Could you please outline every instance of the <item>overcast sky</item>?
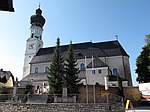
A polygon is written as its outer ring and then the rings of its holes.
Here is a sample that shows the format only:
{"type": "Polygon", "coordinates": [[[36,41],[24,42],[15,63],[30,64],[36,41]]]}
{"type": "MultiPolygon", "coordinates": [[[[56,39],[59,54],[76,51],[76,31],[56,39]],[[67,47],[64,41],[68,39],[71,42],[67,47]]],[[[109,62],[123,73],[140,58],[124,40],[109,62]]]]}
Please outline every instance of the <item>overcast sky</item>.
{"type": "Polygon", "coordinates": [[[42,11],[43,11],[42,15],[45,17],[46,21],[44,28],[43,35],[44,47],[54,46],[56,42],[57,37],[60,37],[61,44],[68,44],[72,39],[73,43],[90,42],[88,41],[96,42],[111,41],[116,39],[115,35],[118,35],[118,40],[129,55],[130,57],[130,63],[132,76],[134,85],[136,85],[136,80],[137,74],[135,74],[136,65],[136,58],[140,53],[145,43],[144,39],[146,34],[150,33],[150,0],[14,0],[13,7],[14,5],[15,12],[8,12],[0,11],[0,49],[1,47],[0,56],[0,67],[7,71],[7,70],[12,72],[14,76],[19,78],[19,80],[22,78],[23,72],[24,57],[25,51],[26,41],[30,35],[30,18],[35,12],[38,7],[40,1],[42,11]]]}

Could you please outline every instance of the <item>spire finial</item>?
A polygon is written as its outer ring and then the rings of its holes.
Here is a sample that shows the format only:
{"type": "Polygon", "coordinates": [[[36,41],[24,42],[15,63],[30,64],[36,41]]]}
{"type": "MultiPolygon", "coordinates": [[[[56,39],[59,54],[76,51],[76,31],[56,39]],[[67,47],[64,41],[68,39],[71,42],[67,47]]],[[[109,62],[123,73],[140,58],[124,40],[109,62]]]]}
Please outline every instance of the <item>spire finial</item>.
{"type": "Polygon", "coordinates": [[[40,9],[40,5],[41,5],[39,1],[39,7],[40,9]]]}
{"type": "Polygon", "coordinates": [[[118,39],[118,35],[115,35],[116,39],[117,41],[118,39]]]}

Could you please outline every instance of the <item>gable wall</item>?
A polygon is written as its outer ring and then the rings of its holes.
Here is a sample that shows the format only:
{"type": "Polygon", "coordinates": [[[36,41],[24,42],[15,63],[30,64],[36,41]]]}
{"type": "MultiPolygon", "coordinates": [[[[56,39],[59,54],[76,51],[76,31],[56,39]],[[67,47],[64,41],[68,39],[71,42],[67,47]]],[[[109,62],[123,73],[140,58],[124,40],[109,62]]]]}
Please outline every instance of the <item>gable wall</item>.
{"type": "Polygon", "coordinates": [[[87,84],[90,85],[95,85],[96,82],[100,84],[100,85],[104,85],[105,84],[104,77],[108,75],[108,67],[102,67],[98,68],[91,68],[87,69],[86,74],[87,80],[87,84]],[[94,75],[92,71],[93,71],[94,69],[95,73],[94,75]],[[101,73],[99,73],[99,70],[101,70],[101,73]]]}
{"type": "Polygon", "coordinates": [[[109,68],[112,72],[112,76],[113,74],[113,70],[115,67],[118,71],[119,76],[122,76],[120,77],[125,78],[124,71],[123,63],[122,58],[122,56],[113,56],[111,57],[107,57],[107,62],[106,62],[109,67],[109,68]]]}
{"type": "Polygon", "coordinates": [[[35,68],[38,67],[38,71],[40,71],[37,73],[44,73],[45,71],[45,67],[48,66],[49,68],[50,63],[48,62],[44,63],[41,63],[31,64],[31,73],[35,73],[35,68]]]}

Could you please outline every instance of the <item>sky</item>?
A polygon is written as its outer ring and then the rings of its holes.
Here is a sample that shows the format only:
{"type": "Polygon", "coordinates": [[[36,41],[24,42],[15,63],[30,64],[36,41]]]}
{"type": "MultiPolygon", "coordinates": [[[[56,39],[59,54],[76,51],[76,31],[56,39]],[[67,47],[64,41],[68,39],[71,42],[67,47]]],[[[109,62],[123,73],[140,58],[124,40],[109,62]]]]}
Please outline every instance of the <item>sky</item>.
{"type": "Polygon", "coordinates": [[[35,10],[39,7],[39,2],[41,8],[43,12],[42,15],[46,18],[46,22],[44,26],[43,37],[44,47],[48,47],[56,45],[56,39],[59,37],[62,45],[69,43],[71,39],[73,43],[90,42],[99,42],[116,40],[116,35],[118,35],[118,40],[129,55],[130,57],[130,65],[133,83],[136,87],[137,83],[136,80],[137,74],[135,73],[136,65],[136,58],[139,56],[142,49],[146,44],[144,40],[145,36],[150,33],[150,0],[13,0],[13,6],[16,12],[10,12],[0,11],[0,64],[0,68],[3,68],[4,71],[11,71],[14,76],[21,80],[23,75],[24,53],[25,55],[26,41],[30,35],[30,17],[35,14],[35,10]]]}

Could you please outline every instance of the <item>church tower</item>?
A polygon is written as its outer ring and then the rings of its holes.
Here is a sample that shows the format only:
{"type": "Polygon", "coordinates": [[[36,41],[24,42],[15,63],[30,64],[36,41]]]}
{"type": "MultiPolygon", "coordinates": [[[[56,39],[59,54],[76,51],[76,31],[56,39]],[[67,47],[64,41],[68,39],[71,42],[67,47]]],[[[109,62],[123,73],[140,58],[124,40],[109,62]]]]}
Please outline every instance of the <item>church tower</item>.
{"type": "Polygon", "coordinates": [[[40,6],[36,11],[35,15],[32,15],[30,19],[30,25],[31,23],[30,32],[30,37],[27,39],[26,44],[26,48],[24,62],[23,73],[23,77],[28,76],[26,75],[30,74],[30,64],[29,64],[33,57],[35,56],[39,49],[43,47],[43,43],[42,38],[43,27],[45,23],[45,19],[42,15],[42,9],[41,11],[40,6]]]}

